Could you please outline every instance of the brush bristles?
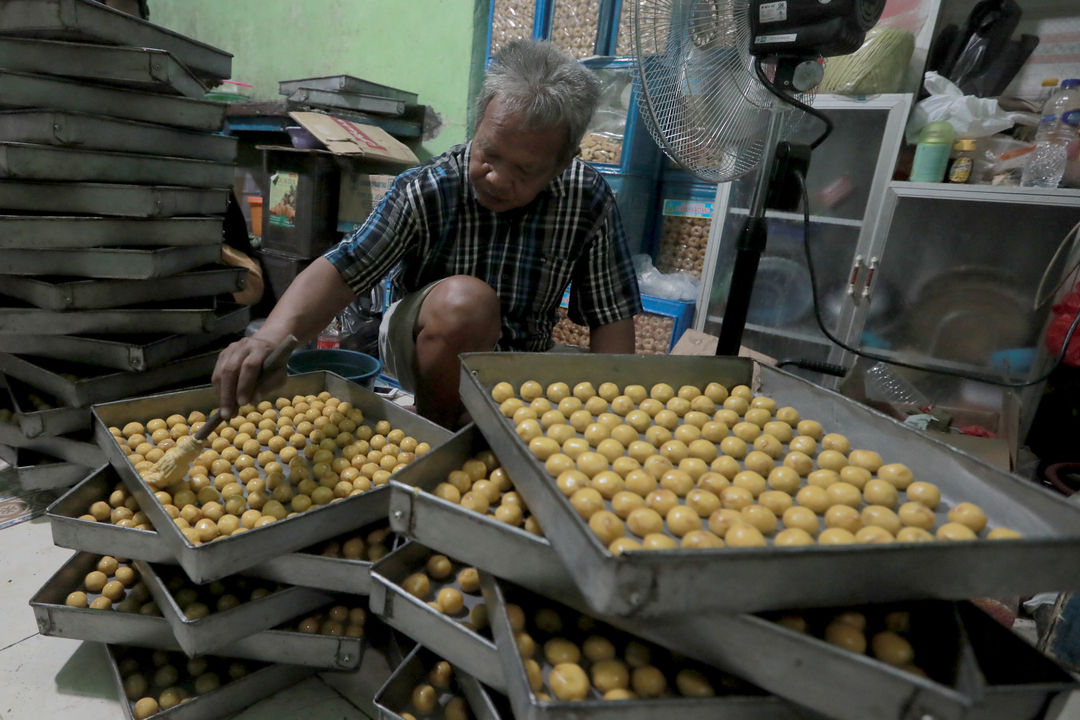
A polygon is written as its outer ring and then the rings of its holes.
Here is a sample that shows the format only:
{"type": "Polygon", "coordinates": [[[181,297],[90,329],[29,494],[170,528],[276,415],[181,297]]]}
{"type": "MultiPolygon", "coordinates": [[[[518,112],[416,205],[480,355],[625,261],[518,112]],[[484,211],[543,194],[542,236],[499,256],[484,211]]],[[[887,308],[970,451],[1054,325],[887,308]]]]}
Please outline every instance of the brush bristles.
{"type": "Polygon", "coordinates": [[[191,436],[185,436],[180,439],[174,447],[169,449],[159,461],[147,473],[145,477],[146,482],[153,487],[160,489],[179,481],[186,475],[191,463],[202,449],[202,445],[191,436]]]}

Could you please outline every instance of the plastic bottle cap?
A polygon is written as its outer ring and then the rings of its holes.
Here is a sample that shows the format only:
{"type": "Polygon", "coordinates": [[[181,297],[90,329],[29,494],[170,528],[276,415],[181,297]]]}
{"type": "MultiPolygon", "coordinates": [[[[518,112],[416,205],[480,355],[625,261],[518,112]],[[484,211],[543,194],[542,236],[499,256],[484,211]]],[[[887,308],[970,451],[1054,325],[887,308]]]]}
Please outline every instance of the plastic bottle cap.
{"type": "Polygon", "coordinates": [[[976,149],[976,143],[974,139],[959,139],[952,148],[958,152],[973,151],[976,149]]]}
{"type": "Polygon", "coordinates": [[[1076,87],[1080,86],[1080,78],[1071,78],[1065,80],[1061,83],[1061,87],[1066,88],[1076,87]]]}
{"type": "Polygon", "coordinates": [[[950,123],[942,121],[927,124],[920,132],[919,141],[920,144],[924,143],[945,144],[952,145],[955,133],[953,128],[950,123]]]}

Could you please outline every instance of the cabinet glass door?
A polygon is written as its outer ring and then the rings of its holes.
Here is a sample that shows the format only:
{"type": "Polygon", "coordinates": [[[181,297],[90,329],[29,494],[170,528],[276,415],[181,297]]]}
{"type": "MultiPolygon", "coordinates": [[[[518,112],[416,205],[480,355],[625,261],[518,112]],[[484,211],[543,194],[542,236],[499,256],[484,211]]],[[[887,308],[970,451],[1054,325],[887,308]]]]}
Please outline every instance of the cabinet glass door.
{"type": "MultiPolygon", "coordinates": [[[[810,275],[804,252],[804,227],[801,219],[769,219],[768,224],[768,243],[759,263],[747,318],[747,332],[752,333],[757,342],[744,344],[771,355],[781,350],[788,354],[803,344],[800,356],[824,360],[831,345],[819,328],[815,319],[810,275]]],[[[823,323],[834,334],[840,334],[840,318],[848,285],[848,267],[858,241],[860,229],[859,225],[816,222],[810,227],[810,245],[815,272],[817,292],[823,323]]],[[[719,332],[736,253],[735,241],[746,219],[746,214],[733,211],[725,218],[704,332],[715,334],[719,332]]]]}
{"type": "MultiPolygon", "coordinates": [[[[891,159],[882,154],[889,135],[899,131],[908,98],[894,94],[864,104],[848,98],[822,97],[817,104],[834,121],[834,134],[813,154],[807,179],[810,213],[809,241],[814,263],[817,294],[823,323],[832,334],[846,341],[854,309],[848,293],[854,257],[859,248],[869,244],[869,228],[864,226],[864,217],[878,212],[891,170],[891,159]]],[[[802,212],[769,211],[768,216],[768,238],[755,281],[743,344],[775,357],[825,361],[837,347],[820,331],[814,314],[810,275],[804,252],[804,224],[802,212]]],[[[698,323],[705,332],[716,334],[722,322],[738,237],[746,219],[757,176],[757,172],[731,184],[713,229],[707,282],[704,319],[699,309],[698,323]]],[[[783,137],[807,143],[821,132],[821,121],[798,113],[788,113],[783,137]]]]}
{"type": "MultiPolygon", "coordinates": [[[[968,187],[959,189],[899,183],[900,193],[893,198],[891,220],[873,287],[870,315],[861,338],[863,346],[894,356],[1001,377],[1027,375],[1042,343],[1039,336],[1049,307],[1034,308],[1040,278],[1066,233],[1080,220],[1080,192],[1073,204],[1040,205],[1036,195],[1018,188],[1014,192],[968,187]]],[[[1050,277],[1046,289],[1052,288],[1058,279],[1050,277]]]]}
{"type": "MultiPolygon", "coordinates": [[[[816,216],[861,220],[864,215],[874,180],[874,176],[888,118],[888,109],[824,109],[834,124],[834,132],[813,154],[807,179],[811,215],[816,216]]],[[[786,113],[784,138],[796,142],[808,143],[816,138],[824,126],[819,120],[799,113],[786,113]]],[[[756,180],[750,182],[745,178],[734,183],[731,195],[731,207],[744,209],[749,206],[756,180]]]]}

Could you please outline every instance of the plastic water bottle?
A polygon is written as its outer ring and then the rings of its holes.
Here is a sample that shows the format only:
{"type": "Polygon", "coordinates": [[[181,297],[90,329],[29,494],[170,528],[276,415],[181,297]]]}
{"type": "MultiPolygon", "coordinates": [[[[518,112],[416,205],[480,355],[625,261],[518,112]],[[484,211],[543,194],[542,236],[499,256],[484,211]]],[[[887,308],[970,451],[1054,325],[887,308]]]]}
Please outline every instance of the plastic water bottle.
{"type": "Polygon", "coordinates": [[[339,316],[335,315],[327,326],[317,337],[316,349],[339,349],[341,346],[341,324],[339,316]]]}
{"type": "Polygon", "coordinates": [[[1080,79],[1068,79],[1063,82],[1060,89],[1048,100],[1043,110],[1043,116],[1036,134],[1036,146],[1029,154],[1023,171],[1021,186],[1026,187],[1057,188],[1065,172],[1070,147],[1077,139],[1077,128],[1080,123],[1080,79]]]}

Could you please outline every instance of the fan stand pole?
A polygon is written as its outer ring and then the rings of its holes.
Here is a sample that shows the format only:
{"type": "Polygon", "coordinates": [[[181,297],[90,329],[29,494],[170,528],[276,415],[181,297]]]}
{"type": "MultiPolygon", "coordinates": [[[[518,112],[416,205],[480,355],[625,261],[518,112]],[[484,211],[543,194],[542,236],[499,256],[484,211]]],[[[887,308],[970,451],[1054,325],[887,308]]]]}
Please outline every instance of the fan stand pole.
{"type": "Polygon", "coordinates": [[[783,124],[783,113],[774,109],[770,117],[765,143],[767,161],[762,167],[752,199],[748,217],[738,239],[736,256],[715,355],[738,355],[745,326],[755,278],[760,258],[767,241],[767,220],[765,216],[766,204],[775,155],[775,148],[779,141],[783,124]]]}

